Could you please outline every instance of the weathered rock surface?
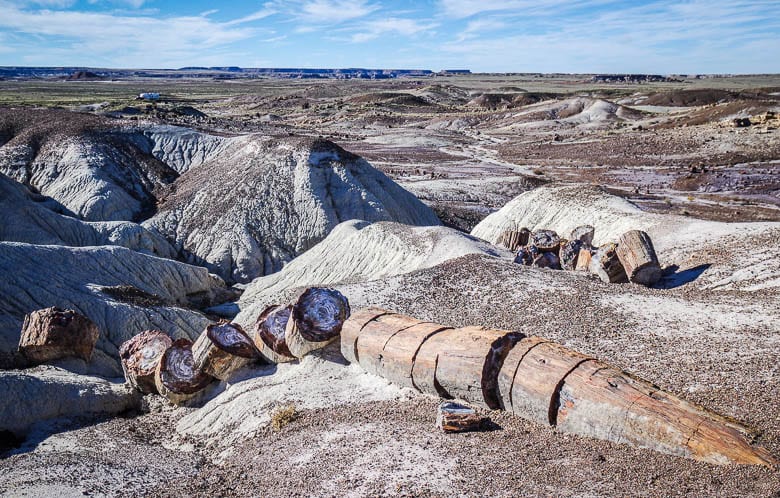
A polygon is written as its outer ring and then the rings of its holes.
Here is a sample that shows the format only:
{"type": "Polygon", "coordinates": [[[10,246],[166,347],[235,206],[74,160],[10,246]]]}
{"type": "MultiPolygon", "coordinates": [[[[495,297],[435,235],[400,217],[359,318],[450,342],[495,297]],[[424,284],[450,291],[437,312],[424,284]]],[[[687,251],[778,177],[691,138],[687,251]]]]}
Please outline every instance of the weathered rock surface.
{"type": "Polygon", "coordinates": [[[0,111],[0,131],[7,139],[0,149],[0,172],[53,198],[79,217],[91,221],[140,220],[153,212],[156,201],[154,189],[171,182],[178,176],[176,171],[142,150],[127,135],[128,131],[119,129],[115,124],[95,116],[56,110],[5,109],[0,111]]]}
{"type": "Polygon", "coordinates": [[[217,277],[209,274],[206,269],[142,254],[119,247],[72,248],[0,242],[0,274],[5,275],[0,282],[0,352],[14,351],[17,345],[24,316],[34,310],[54,306],[76,310],[95,322],[101,333],[90,365],[101,366],[101,372],[122,375],[118,360],[118,348],[121,343],[143,330],[158,329],[177,337],[195,338],[210,320],[200,313],[184,308],[194,301],[203,302],[218,294],[225,284],[217,277]]]}
{"type": "Polygon", "coordinates": [[[61,417],[91,417],[118,413],[137,407],[140,402],[140,394],[120,382],[113,382],[99,377],[79,375],[51,366],[42,366],[21,371],[0,371],[0,391],[4,399],[0,406],[0,429],[22,435],[35,423],[61,417]]]}
{"type": "Polygon", "coordinates": [[[34,311],[26,316],[23,324],[19,350],[28,361],[38,364],[61,358],[78,357],[88,362],[91,358],[94,347],[99,335],[99,331],[96,325],[86,317],[74,311],[53,307],[34,311]]]}
{"type": "Polygon", "coordinates": [[[254,278],[279,271],[283,265],[321,241],[338,224],[345,220],[394,221],[411,225],[440,225],[432,210],[362,159],[327,141],[299,138],[280,140],[248,136],[236,139],[217,156],[184,174],[176,181],[175,188],[164,199],[157,214],[145,223],[174,243],[184,260],[205,266],[230,282],[248,282],[254,278]]]}
{"type": "Polygon", "coordinates": [[[235,320],[249,329],[267,305],[275,303],[282,293],[294,288],[310,286],[321,286],[350,281],[366,281],[431,267],[453,258],[474,253],[494,256],[511,257],[511,252],[490,245],[456,230],[443,227],[412,227],[395,223],[380,222],[372,224],[362,221],[348,221],[337,226],[326,239],[288,264],[278,273],[254,280],[247,288],[239,303],[241,312],[235,320]]]}
{"type": "Polygon", "coordinates": [[[174,248],[160,235],[132,222],[85,222],[65,214],[67,210],[53,199],[35,193],[25,186],[0,173],[0,210],[5,218],[0,227],[0,241],[19,242],[47,245],[82,246],[117,245],[145,253],[171,258],[175,256],[174,248]]]}

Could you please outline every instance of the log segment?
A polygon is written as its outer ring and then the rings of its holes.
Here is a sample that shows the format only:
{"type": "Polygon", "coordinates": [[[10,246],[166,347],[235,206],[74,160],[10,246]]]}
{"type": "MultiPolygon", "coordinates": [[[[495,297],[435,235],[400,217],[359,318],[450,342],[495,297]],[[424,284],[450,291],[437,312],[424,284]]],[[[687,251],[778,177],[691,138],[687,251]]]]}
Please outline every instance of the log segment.
{"type": "Polygon", "coordinates": [[[297,358],[301,358],[310,352],[324,347],[337,338],[341,331],[344,322],[350,315],[350,310],[347,298],[335,289],[321,288],[308,288],[295,301],[292,305],[292,309],[285,333],[285,342],[291,354],[297,358]]]}
{"type": "Polygon", "coordinates": [[[523,335],[505,330],[493,330],[480,327],[466,327],[458,329],[445,329],[434,334],[421,345],[413,364],[412,377],[415,387],[423,392],[440,396],[446,399],[458,398],[491,409],[500,409],[501,403],[498,393],[497,378],[504,359],[514,345],[523,335]]]}
{"type": "Polygon", "coordinates": [[[464,405],[452,402],[444,402],[439,405],[437,412],[436,426],[446,433],[452,433],[474,431],[481,429],[485,419],[477,414],[475,410],[464,405]]]}
{"type": "Polygon", "coordinates": [[[119,354],[125,377],[129,385],[143,393],[158,393],[155,383],[155,370],[164,352],[173,345],[173,340],[164,332],[157,330],[147,330],[136,335],[121,345],[119,349],[119,354]]]}
{"type": "Polygon", "coordinates": [[[256,321],[253,334],[253,340],[255,345],[262,357],[272,363],[282,363],[292,361],[296,359],[288,349],[285,339],[285,332],[292,310],[292,305],[285,306],[273,305],[268,307],[261,313],[256,321]]]}
{"type": "Polygon", "coordinates": [[[576,269],[579,256],[584,243],[577,239],[573,239],[561,245],[559,255],[560,265],[562,269],[571,271],[576,269]]]}
{"type": "Polygon", "coordinates": [[[76,357],[89,362],[100,332],[96,325],[88,318],[73,310],[66,310],[54,307],[37,310],[25,316],[22,328],[18,350],[31,364],[38,364],[62,358],[76,357]]]}
{"type": "Polygon", "coordinates": [[[558,257],[555,253],[551,252],[543,252],[533,260],[532,267],[537,268],[545,268],[559,270],[561,269],[560,262],[558,257]]]}
{"type": "Polygon", "coordinates": [[[597,360],[540,337],[526,337],[520,333],[474,327],[452,329],[375,308],[360,311],[345,323],[341,349],[367,369],[402,385],[445,398],[460,398],[491,409],[504,408],[519,416],[568,432],[647,448],[717,464],[737,463],[777,466],[780,462],[765,450],[751,445],[752,436],[746,427],[685,401],[597,360]]]}
{"type": "Polygon", "coordinates": [[[537,230],[532,233],[529,240],[529,245],[535,245],[540,251],[545,252],[557,251],[560,243],[560,239],[557,233],[552,230],[537,230]]]}
{"type": "Polygon", "coordinates": [[[529,247],[520,247],[517,252],[513,263],[521,264],[525,266],[531,266],[533,262],[534,258],[532,251],[529,247]]]}
{"type": "Polygon", "coordinates": [[[575,271],[590,271],[590,265],[592,258],[592,253],[590,247],[582,247],[579,252],[577,259],[577,262],[575,267],[575,271]]]}
{"type": "Polygon", "coordinates": [[[631,230],[620,236],[616,252],[619,259],[624,268],[630,282],[648,286],[654,285],[662,276],[662,271],[655,251],[649,235],[645,232],[637,230],[631,230]]]}
{"type": "Polygon", "coordinates": [[[521,247],[525,246],[529,242],[530,232],[527,228],[522,228],[518,230],[506,230],[501,233],[497,243],[512,251],[516,251],[521,247]]]}
{"type": "Polygon", "coordinates": [[[248,364],[251,360],[259,358],[259,354],[253,342],[238,324],[226,322],[211,324],[202,332],[192,347],[194,369],[205,373],[220,380],[226,380],[237,370],[248,364]]]}
{"type": "Polygon", "coordinates": [[[748,428],[674,396],[599,361],[589,360],[572,371],[562,382],[556,421],[559,430],[652,449],[660,452],[683,456],[714,464],[750,464],[776,466],[780,462],[762,448],[751,446],[752,435],[748,428]]]}
{"type": "Polygon", "coordinates": [[[618,283],[627,282],[628,278],[624,268],[617,255],[617,244],[613,243],[608,243],[601,246],[592,257],[589,266],[590,271],[598,276],[604,283],[618,283]]]}
{"type": "Polygon", "coordinates": [[[366,325],[380,317],[385,315],[396,314],[390,311],[374,307],[369,307],[360,310],[345,321],[341,333],[341,352],[345,359],[350,363],[358,363],[357,342],[360,334],[366,325]]]}
{"type": "Polygon", "coordinates": [[[577,227],[571,231],[570,240],[578,240],[582,242],[585,246],[592,246],[595,233],[595,228],[590,225],[584,225],[577,227]]]}
{"type": "Polygon", "coordinates": [[[173,403],[178,405],[191,398],[205,387],[213,380],[211,376],[194,368],[194,360],[192,350],[192,342],[187,339],[178,339],[165,351],[157,365],[155,373],[155,383],[158,393],[164,396],[173,403]]]}

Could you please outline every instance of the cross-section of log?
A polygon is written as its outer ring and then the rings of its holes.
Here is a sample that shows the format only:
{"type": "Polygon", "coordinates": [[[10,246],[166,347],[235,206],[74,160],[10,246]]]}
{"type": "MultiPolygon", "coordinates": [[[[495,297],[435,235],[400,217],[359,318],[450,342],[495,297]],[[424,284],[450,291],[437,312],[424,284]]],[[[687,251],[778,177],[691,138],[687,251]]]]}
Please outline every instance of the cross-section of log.
{"type": "Polygon", "coordinates": [[[255,324],[253,338],[256,347],[264,358],[273,363],[282,363],[292,361],[296,359],[288,349],[285,339],[285,332],[292,310],[292,305],[285,306],[273,305],[266,308],[260,315],[255,324]]]}
{"type": "Polygon", "coordinates": [[[157,393],[155,382],[155,370],[164,352],[173,344],[173,340],[164,332],[157,330],[147,330],[136,335],[121,345],[119,350],[119,354],[126,380],[134,388],[143,393],[157,393]]]}
{"type": "Polygon", "coordinates": [[[630,282],[648,286],[655,284],[662,277],[662,271],[655,251],[651,240],[648,234],[642,231],[636,230],[631,230],[620,236],[616,252],[619,259],[624,268],[630,282]]]}
{"type": "Polygon", "coordinates": [[[593,240],[595,232],[595,228],[590,225],[582,225],[572,230],[570,237],[571,240],[577,240],[581,241],[584,245],[589,246],[593,245],[593,240]]]}
{"type": "Polygon", "coordinates": [[[614,243],[608,243],[601,246],[592,257],[589,266],[590,271],[598,276],[604,283],[622,283],[628,280],[625,270],[617,255],[617,245],[614,243]]]}
{"type": "Polygon", "coordinates": [[[544,252],[557,251],[559,247],[560,239],[557,233],[552,230],[537,230],[532,233],[529,240],[529,244],[536,246],[540,251],[544,252]]]}
{"type": "Polygon", "coordinates": [[[214,379],[209,375],[194,368],[194,361],[192,351],[192,342],[187,339],[178,339],[165,351],[157,365],[155,373],[155,383],[158,393],[164,396],[174,404],[180,404],[191,398],[209,384],[214,379]]]}
{"type": "Polygon", "coordinates": [[[451,328],[439,324],[428,322],[423,322],[408,316],[396,314],[385,314],[375,318],[366,329],[359,336],[357,342],[357,356],[362,367],[369,372],[379,375],[401,386],[412,388],[417,388],[414,383],[412,377],[413,366],[419,350],[423,343],[436,333],[451,328]]]}
{"type": "Polygon", "coordinates": [[[436,423],[437,427],[443,431],[449,433],[453,433],[480,430],[482,426],[485,418],[478,415],[475,410],[464,405],[452,402],[443,402],[438,407],[436,423]]]}
{"type": "Polygon", "coordinates": [[[665,453],[683,456],[715,464],[752,464],[777,466],[780,462],[762,448],[751,445],[752,436],[748,428],[674,396],[601,362],[591,360],[581,364],[562,380],[557,410],[556,421],[559,430],[652,449],[665,453]]]}
{"type": "Polygon", "coordinates": [[[499,388],[502,399],[502,403],[505,408],[522,417],[546,425],[554,425],[556,415],[558,395],[560,384],[567,374],[583,362],[590,358],[557,344],[537,337],[529,337],[521,341],[513,350],[504,363],[499,376],[499,388]]]}
{"type": "Polygon", "coordinates": [[[499,236],[498,244],[503,246],[512,251],[516,251],[520,247],[524,246],[528,243],[530,232],[527,228],[522,228],[518,230],[506,230],[499,236]]]}
{"type": "Polygon", "coordinates": [[[350,315],[348,299],[335,289],[315,288],[306,289],[292,305],[291,317],[288,322],[285,334],[285,341],[290,352],[297,358],[301,358],[310,352],[324,347],[338,337],[344,322],[350,315]]]}
{"type": "Polygon", "coordinates": [[[96,325],[88,318],[72,310],[66,310],[54,307],[34,311],[25,316],[18,348],[19,352],[30,362],[36,364],[67,357],[77,357],[86,361],[90,360],[93,350],[99,336],[99,331],[96,325]]]}
{"type": "Polygon", "coordinates": [[[259,354],[253,342],[240,326],[234,323],[225,322],[217,324],[211,324],[201,333],[192,348],[194,363],[194,368],[220,380],[226,380],[237,370],[246,365],[252,360],[258,358],[259,354]]]}
{"type": "Polygon", "coordinates": [[[481,327],[466,327],[458,329],[446,329],[434,334],[422,344],[414,360],[412,378],[415,386],[423,392],[440,396],[447,399],[458,398],[491,409],[500,409],[501,402],[498,392],[498,374],[507,355],[516,342],[522,338],[522,334],[505,330],[494,330],[481,327]]]}
{"type": "Polygon", "coordinates": [[[341,333],[341,352],[345,359],[350,363],[358,363],[357,343],[359,336],[367,324],[384,315],[396,314],[390,311],[374,307],[369,307],[360,310],[356,313],[350,316],[343,325],[341,333]]]}

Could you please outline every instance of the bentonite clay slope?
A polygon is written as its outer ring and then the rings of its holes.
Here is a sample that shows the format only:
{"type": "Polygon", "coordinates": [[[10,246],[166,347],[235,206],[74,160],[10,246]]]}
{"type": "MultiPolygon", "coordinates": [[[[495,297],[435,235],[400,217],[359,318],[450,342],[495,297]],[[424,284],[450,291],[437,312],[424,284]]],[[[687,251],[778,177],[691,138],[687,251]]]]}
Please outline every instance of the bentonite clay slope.
{"type": "Polygon", "coordinates": [[[110,246],[79,248],[0,242],[0,274],[5,275],[0,282],[0,353],[9,353],[16,350],[24,316],[32,311],[52,306],[76,310],[97,323],[100,335],[89,369],[108,375],[120,375],[118,348],[120,344],[145,329],[160,329],[176,337],[195,338],[209,321],[204,315],[183,306],[207,304],[218,296],[224,284],[218,277],[209,274],[206,269],[142,254],[123,248],[110,246]]]}
{"type": "Polygon", "coordinates": [[[118,128],[116,124],[95,116],[56,110],[2,109],[0,115],[0,171],[21,183],[32,186],[41,193],[55,199],[77,216],[90,221],[139,220],[153,212],[155,203],[154,189],[175,179],[177,172],[137,146],[136,141],[150,139],[129,136],[132,132],[118,128]]]}
{"type": "Polygon", "coordinates": [[[47,245],[82,246],[117,245],[141,252],[169,258],[173,258],[176,254],[172,247],[163,237],[132,222],[85,222],[60,213],[63,209],[56,201],[31,191],[23,185],[0,173],[0,210],[5,218],[0,227],[0,241],[18,242],[47,245]]]}
{"type": "Polygon", "coordinates": [[[162,203],[159,213],[145,223],[172,241],[187,261],[205,266],[230,282],[245,282],[280,270],[282,266],[320,241],[338,224],[346,220],[393,221],[411,225],[439,225],[438,220],[432,210],[362,159],[327,141],[298,138],[271,140],[249,136],[233,140],[232,145],[210,160],[182,175],[175,183],[175,188],[162,203]]]}
{"type": "MultiPolygon", "coordinates": [[[[700,220],[688,217],[656,214],[644,212],[628,201],[594,186],[573,185],[569,186],[543,187],[521,194],[503,208],[487,217],[472,230],[472,235],[496,244],[504,231],[522,228],[555,230],[562,238],[568,238],[573,229],[581,225],[592,225],[595,229],[594,245],[617,241],[628,230],[642,230],[649,234],[662,265],[674,265],[701,275],[696,285],[707,288],[754,290],[780,286],[780,262],[770,242],[780,236],[780,223],[767,222],[745,223],[729,223],[700,220]]],[[[684,281],[666,281],[672,286],[684,281]]]]}
{"type": "Polygon", "coordinates": [[[474,253],[500,257],[510,257],[509,253],[453,229],[442,227],[413,227],[396,223],[380,222],[372,224],[362,221],[348,221],[339,225],[320,243],[288,264],[278,273],[257,279],[250,284],[239,303],[242,312],[235,319],[248,327],[253,324],[266,305],[275,304],[282,294],[291,289],[316,285],[321,286],[344,282],[367,281],[431,267],[453,258],[474,253]]]}
{"type": "Polygon", "coordinates": [[[0,391],[3,395],[3,401],[0,405],[0,431],[9,431],[21,436],[37,422],[63,417],[81,417],[120,413],[139,406],[141,394],[122,383],[114,383],[99,377],[80,375],[52,366],[40,366],[35,368],[19,371],[0,371],[0,391]]]}

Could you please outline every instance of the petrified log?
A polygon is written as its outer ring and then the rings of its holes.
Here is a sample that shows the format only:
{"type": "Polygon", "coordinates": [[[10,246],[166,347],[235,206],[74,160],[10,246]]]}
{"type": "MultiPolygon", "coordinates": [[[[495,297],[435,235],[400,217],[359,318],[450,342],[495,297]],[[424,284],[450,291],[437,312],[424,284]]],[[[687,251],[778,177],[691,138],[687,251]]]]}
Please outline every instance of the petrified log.
{"type": "Polygon", "coordinates": [[[356,313],[351,315],[345,322],[342,327],[340,344],[342,356],[350,363],[358,363],[358,359],[357,342],[360,334],[367,324],[385,315],[396,314],[393,312],[375,307],[368,307],[360,310],[356,313]]]}
{"type": "Polygon", "coordinates": [[[512,251],[516,251],[520,247],[524,246],[528,243],[530,232],[527,228],[522,228],[518,230],[506,230],[502,232],[498,240],[498,244],[503,246],[512,251]]]}
{"type": "Polygon", "coordinates": [[[625,270],[618,257],[616,252],[617,244],[613,243],[608,243],[601,246],[592,257],[589,266],[590,271],[598,276],[604,283],[622,283],[628,280],[625,270]]]}
{"type": "Polygon", "coordinates": [[[579,252],[577,259],[577,262],[575,267],[575,271],[590,271],[589,269],[592,258],[592,252],[590,247],[582,247],[579,252]]]}
{"type": "Polygon", "coordinates": [[[444,329],[434,334],[421,345],[413,363],[412,376],[415,387],[421,391],[448,399],[458,398],[491,409],[499,409],[501,405],[497,383],[498,373],[506,356],[514,345],[524,335],[506,330],[494,330],[481,327],[466,327],[458,329],[444,329]]]}
{"type": "Polygon", "coordinates": [[[555,425],[555,413],[560,381],[577,366],[590,358],[557,344],[538,337],[528,337],[519,342],[507,358],[499,374],[499,389],[504,408],[527,419],[543,424],[555,425]]]}
{"type": "Polygon", "coordinates": [[[157,330],[147,330],[136,335],[121,345],[119,349],[119,355],[126,380],[132,387],[143,393],[158,393],[155,383],[155,370],[164,352],[173,344],[173,340],[164,332],[157,330]]]}
{"type": "Polygon", "coordinates": [[[179,404],[191,398],[209,384],[214,379],[209,375],[194,368],[194,360],[192,350],[192,342],[187,339],[178,339],[165,351],[157,365],[155,373],[155,383],[158,393],[164,396],[174,404],[179,404]]]}
{"type": "Polygon", "coordinates": [[[208,325],[206,329],[202,332],[192,347],[194,369],[205,373],[220,380],[227,380],[233,372],[248,364],[252,360],[258,358],[259,354],[253,342],[238,324],[226,322],[208,325]]]}
{"type": "Polygon", "coordinates": [[[764,449],[751,446],[751,435],[746,427],[687,402],[601,362],[539,337],[526,337],[521,334],[474,327],[435,330],[440,325],[417,321],[409,317],[374,308],[360,311],[343,326],[348,333],[342,336],[342,349],[380,375],[396,375],[402,385],[410,385],[406,373],[411,363],[411,385],[424,392],[447,398],[457,397],[491,408],[505,408],[520,416],[564,431],[622,443],[626,443],[718,464],[732,463],[778,465],[778,461],[764,449]]]}
{"type": "Polygon", "coordinates": [[[474,409],[458,403],[450,402],[443,402],[439,405],[437,413],[436,426],[446,433],[453,433],[480,430],[485,419],[477,414],[474,409]]]}
{"type": "Polygon", "coordinates": [[[559,430],[642,447],[716,464],[739,464],[778,465],[778,461],[763,448],[751,446],[752,435],[748,428],[667,393],[646,382],[619,371],[599,361],[591,360],[581,364],[562,380],[557,410],[556,423],[559,430]]]}
{"type": "Polygon", "coordinates": [[[561,268],[570,271],[575,270],[580,253],[584,243],[578,239],[573,239],[566,242],[560,247],[559,257],[561,268]]]}
{"type": "Polygon", "coordinates": [[[617,255],[624,268],[630,282],[650,286],[658,282],[663,274],[651,240],[648,234],[642,231],[636,230],[632,230],[622,234],[618,240],[617,255]]]}
{"type": "Polygon", "coordinates": [[[532,231],[529,241],[529,245],[531,244],[537,247],[542,252],[558,251],[560,239],[557,233],[552,230],[538,230],[533,232],[532,231]]]}
{"type": "Polygon", "coordinates": [[[401,386],[412,388],[417,388],[412,377],[415,360],[422,344],[433,335],[446,329],[452,328],[430,322],[423,322],[407,316],[396,314],[384,314],[374,318],[366,329],[358,336],[356,347],[360,365],[367,371],[383,377],[401,386]]]}
{"type": "Polygon", "coordinates": [[[282,363],[292,361],[296,359],[288,349],[285,339],[285,332],[292,310],[292,305],[285,306],[273,305],[266,308],[260,315],[255,324],[253,339],[256,347],[264,358],[273,363],[282,363]]]}
{"type": "Polygon", "coordinates": [[[544,252],[536,257],[533,262],[531,266],[537,268],[561,269],[560,264],[559,258],[555,253],[551,252],[544,252]]]}
{"type": "Polygon", "coordinates": [[[294,357],[301,358],[313,350],[321,349],[338,337],[344,322],[350,315],[350,310],[347,298],[335,289],[323,288],[309,288],[304,291],[292,305],[291,317],[288,322],[285,334],[285,343],[294,357]]]}
{"type": "Polygon", "coordinates": [[[590,225],[584,225],[577,227],[571,231],[570,240],[577,240],[581,241],[585,246],[592,246],[595,232],[595,228],[590,225]]]}
{"type": "Polygon", "coordinates": [[[96,325],[88,318],[72,310],[66,310],[54,307],[34,311],[25,316],[18,348],[19,352],[30,362],[36,364],[67,357],[77,357],[86,361],[90,360],[93,350],[99,336],[99,331],[96,325]]]}

